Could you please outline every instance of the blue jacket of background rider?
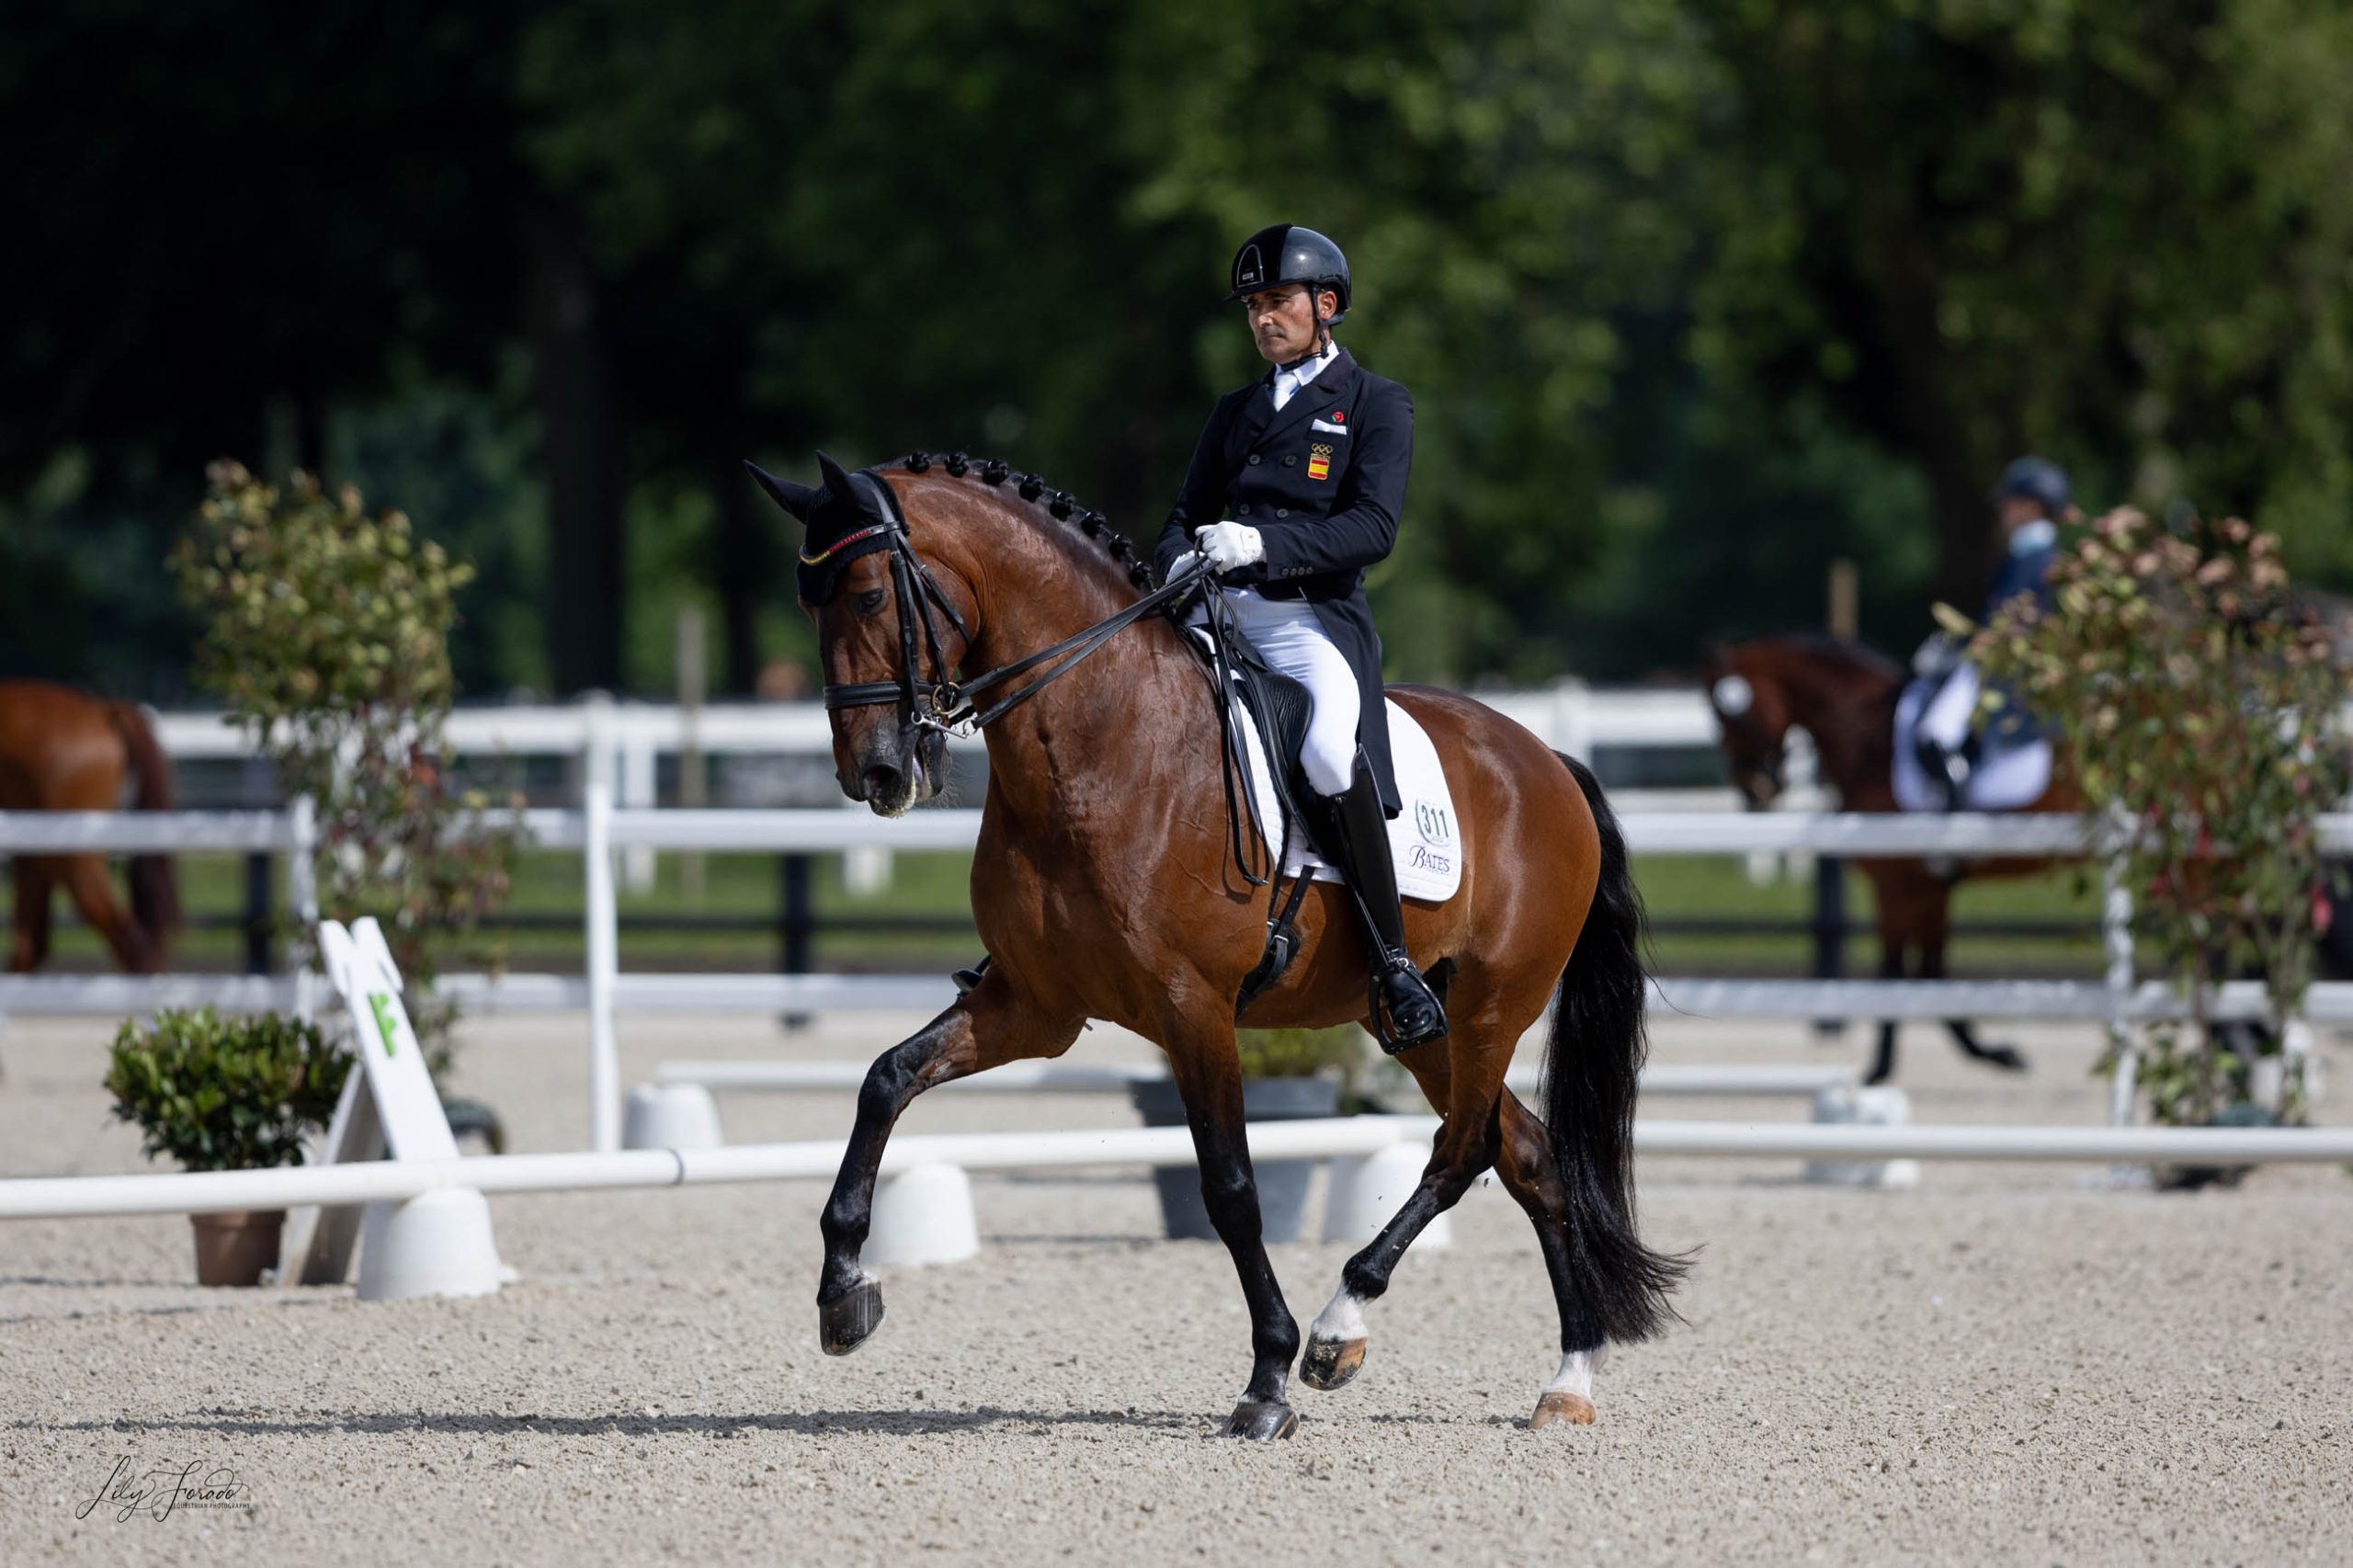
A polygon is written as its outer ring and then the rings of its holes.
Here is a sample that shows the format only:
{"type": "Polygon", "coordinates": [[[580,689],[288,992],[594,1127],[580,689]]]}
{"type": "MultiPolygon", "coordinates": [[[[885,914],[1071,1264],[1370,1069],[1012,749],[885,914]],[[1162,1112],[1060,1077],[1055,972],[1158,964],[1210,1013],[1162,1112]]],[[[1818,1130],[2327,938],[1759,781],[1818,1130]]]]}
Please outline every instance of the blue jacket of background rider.
{"type": "MultiPolygon", "coordinates": [[[[1980,624],[1988,623],[2002,607],[2021,597],[2034,599],[2037,615],[2049,614],[2054,602],[2048,577],[2057,556],[2057,525],[2046,517],[2020,524],[2009,536],[2007,551],[1994,575],[1980,624]]],[[[2045,737],[2044,730],[2007,685],[1997,685],[2004,702],[1985,729],[1988,738],[2004,748],[2045,737]]]]}

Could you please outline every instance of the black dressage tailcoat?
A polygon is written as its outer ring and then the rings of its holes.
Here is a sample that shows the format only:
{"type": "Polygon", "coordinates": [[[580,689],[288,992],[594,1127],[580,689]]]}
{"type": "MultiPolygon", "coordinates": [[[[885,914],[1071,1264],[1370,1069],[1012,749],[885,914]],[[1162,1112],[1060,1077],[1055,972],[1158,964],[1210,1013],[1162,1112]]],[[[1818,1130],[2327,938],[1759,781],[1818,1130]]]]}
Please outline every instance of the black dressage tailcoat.
{"type": "Polygon", "coordinates": [[[1357,675],[1360,694],[1359,736],[1390,815],[1401,809],[1391,756],[1381,680],[1381,648],[1362,587],[1363,571],[1390,554],[1403,506],[1412,459],[1413,404],[1404,386],[1364,371],[1345,349],[1278,412],[1272,402],[1272,373],[1220,399],[1199,439],[1184,484],[1154,550],[1154,561],[1164,581],[1190,548],[1196,529],[1226,518],[1258,529],[1267,555],[1263,563],[1225,574],[1227,584],[1254,585],[1266,598],[1304,600],[1357,675]]]}

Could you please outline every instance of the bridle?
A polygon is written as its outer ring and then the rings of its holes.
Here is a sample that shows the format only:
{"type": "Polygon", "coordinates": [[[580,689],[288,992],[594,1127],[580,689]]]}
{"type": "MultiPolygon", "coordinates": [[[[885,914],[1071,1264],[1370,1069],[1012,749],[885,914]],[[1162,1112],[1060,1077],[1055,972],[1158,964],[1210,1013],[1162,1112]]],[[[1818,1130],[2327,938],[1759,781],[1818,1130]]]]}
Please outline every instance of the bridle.
{"type": "MultiPolygon", "coordinates": [[[[902,728],[967,739],[1037,694],[1131,625],[1184,598],[1217,574],[1206,559],[1197,556],[1132,604],[1047,647],[960,684],[951,679],[933,611],[944,614],[969,648],[972,635],[912,544],[907,519],[894,490],[863,471],[849,477],[878,497],[882,520],[851,531],[817,557],[801,556],[805,565],[819,565],[847,546],[884,537],[899,622],[901,666],[893,680],[825,684],[822,696],[827,710],[896,704],[902,728]],[[992,694],[1041,667],[1044,673],[982,706],[992,694]],[[926,652],[935,676],[926,679],[920,660],[926,652]]],[[[1248,790],[1234,722],[1234,682],[1226,650],[1239,639],[1222,596],[1213,590],[1203,597],[1211,628],[1210,658],[1220,734],[1222,781],[1227,797],[1228,850],[1240,874],[1254,887],[1268,886],[1277,867],[1267,853],[1264,875],[1253,869],[1243,840],[1245,812],[1264,844],[1272,842],[1248,790]]]]}
{"type": "Polygon", "coordinates": [[[906,516],[893,489],[863,471],[850,476],[878,501],[882,520],[847,534],[816,558],[802,554],[803,564],[817,565],[848,546],[884,537],[899,622],[900,668],[895,679],[826,684],[822,690],[827,710],[897,704],[903,727],[968,738],[1038,693],[1129,626],[1186,595],[1211,574],[1206,562],[1175,572],[1167,582],[1110,616],[1043,649],[961,683],[951,680],[935,612],[943,615],[969,647],[972,634],[912,544],[906,516]],[[983,707],[989,696],[1043,665],[1045,673],[983,707]],[[923,673],[923,655],[927,654],[933,676],[923,673]]]}

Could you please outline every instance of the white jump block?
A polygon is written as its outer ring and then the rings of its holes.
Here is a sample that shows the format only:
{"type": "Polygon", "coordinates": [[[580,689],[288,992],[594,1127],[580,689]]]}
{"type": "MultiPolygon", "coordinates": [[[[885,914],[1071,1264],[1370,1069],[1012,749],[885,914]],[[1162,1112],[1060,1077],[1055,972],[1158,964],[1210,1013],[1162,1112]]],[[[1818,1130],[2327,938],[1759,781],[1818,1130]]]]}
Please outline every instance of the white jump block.
{"type": "MultiPolygon", "coordinates": [[[[1904,1126],[1910,1125],[1909,1098],[1901,1089],[1885,1086],[1867,1087],[1849,1085],[1827,1087],[1816,1092],[1812,1120],[1817,1124],[1850,1124],[1869,1126],[1904,1126]]],[[[1899,1159],[1881,1161],[1809,1161],[1804,1167],[1804,1180],[1816,1183],[1888,1189],[1907,1189],[1918,1186],[1920,1171],[1917,1160],[1899,1159]]]]}
{"type": "MultiPolygon", "coordinates": [[[[1406,1139],[1362,1157],[1332,1158],[1323,1240],[1361,1246],[1374,1239],[1417,1187],[1430,1157],[1427,1143],[1406,1139]]],[[[1446,1248],[1451,1244],[1451,1217],[1442,1211],[1425,1227],[1410,1250],[1446,1248]]]]}
{"type": "Polygon", "coordinates": [[[625,1105],[621,1145],[628,1150],[660,1149],[689,1150],[723,1148],[724,1141],[716,1103],[708,1088],[697,1083],[643,1084],[632,1088],[625,1105]]]}
{"type": "Polygon", "coordinates": [[[864,1261],[886,1266],[916,1267],[961,1261],[977,1255],[980,1245],[971,1185],[964,1169],[949,1164],[923,1164],[883,1180],[878,1188],[871,1209],[869,1234],[862,1254],[864,1261]]]}
{"type": "Polygon", "coordinates": [[[428,1192],[402,1202],[379,1201],[367,1204],[361,1229],[361,1247],[357,1292],[361,1301],[390,1301],[428,1296],[466,1297],[494,1293],[508,1276],[495,1251],[487,1202],[478,1190],[450,1187],[428,1192]]]}

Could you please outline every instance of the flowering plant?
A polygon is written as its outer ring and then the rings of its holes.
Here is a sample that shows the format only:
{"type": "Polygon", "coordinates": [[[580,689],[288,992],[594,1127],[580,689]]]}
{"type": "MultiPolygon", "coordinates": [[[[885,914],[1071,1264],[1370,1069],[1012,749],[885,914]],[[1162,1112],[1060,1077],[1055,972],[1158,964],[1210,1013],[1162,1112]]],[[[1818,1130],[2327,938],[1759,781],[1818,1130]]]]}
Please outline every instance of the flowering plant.
{"type": "MultiPolygon", "coordinates": [[[[2193,1004],[2193,1027],[2154,1028],[2142,1078],[2159,1122],[2202,1125],[2253,1096],[2254,1060],[2278,1054],[2313,973],[2314,940],[2327,920],[2316,820],[2353,787],[2353,766],[2337,720],[2347,688],[2326,627],[2293,597],[2277,540],[2238,519],[2169,528],[2128,507],[2104,515],[2051,569],[2055,613],[2039,616],[2030,599],[2013,600],[1980,628],[1941,605],[1938,619],[1972,639],[1969,652],[1989,676],[1988,702],[2020,701],[2057,731],[2089,810],[2133,828],[2117,846],[2134,901],[2134,933],[2193,1004]],[[2206,1025],[2207,984],[2242,972],[2262,977],[2273,1017],[2251,1054],[2224,1049],[2206,1025]]],[[[2291,1120],[2302,1113],[2301,1055],[2282,1062],[2278,1114],[2291,1120]]]]}
{"type": "MultiPolygon", "coordinates": [[[[456,591],[472,577],[395,509],[369,514],[354,488],[327,492],[314,477],[298,472],[283,489],[262,483],[237,463],[220,460],[208,469],[208,499],[174,558],[185,597],[212,618],[199,647],[199,671],[274,766],[281,790],[317,802],[319,835],[314,869],[321,915],[347,922],[369,914],[380,919],[390,952],[419,995],[411,1015],[437,1076],[448,1066],[453,1005],[425,999],[441,947],[469,937],[507,891],[516,835],[486,820],[482,792],[452,790],[444,730],[455,687],[448,650],[456,591]]],[[[291,933],[297,954],[314,962],[314,930],[291,933]]]]}

